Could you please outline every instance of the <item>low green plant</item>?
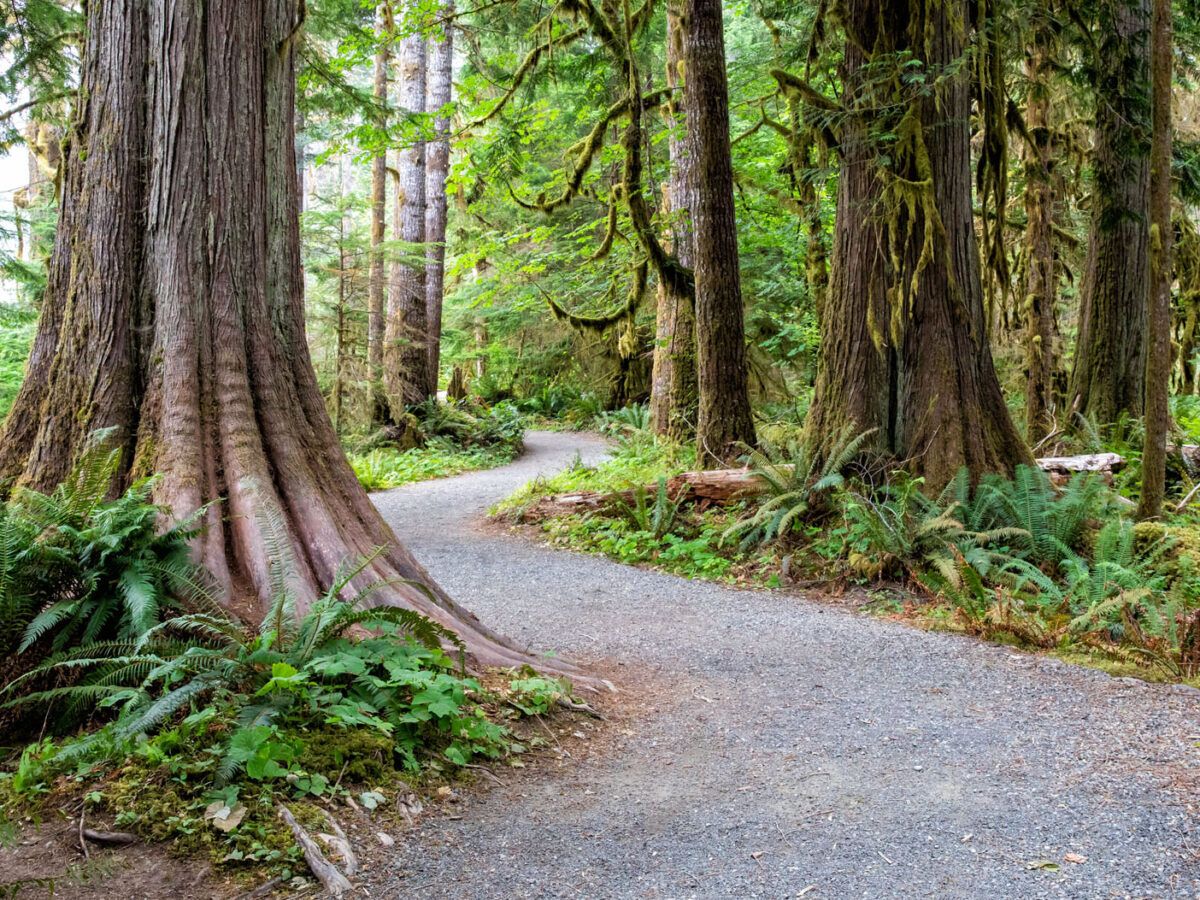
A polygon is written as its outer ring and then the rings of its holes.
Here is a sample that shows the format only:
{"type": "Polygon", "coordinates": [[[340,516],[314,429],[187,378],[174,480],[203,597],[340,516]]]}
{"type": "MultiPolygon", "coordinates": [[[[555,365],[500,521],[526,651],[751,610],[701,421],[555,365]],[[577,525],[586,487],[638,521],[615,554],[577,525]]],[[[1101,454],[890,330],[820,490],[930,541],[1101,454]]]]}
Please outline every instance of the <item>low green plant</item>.
{"type": "Polygon", "coordinates": [[[728,529],[725,538],[739,541],[743,548],[787,539],[799,523],[816,512],[832,493],[846,484],[843,472],[859,453],[870,432],[854,435],[847,430],[833,444],[833,449],[823,457],[816,455],[809,446],[797,438],[781,449],[768,445],[749,451],[748,463],[751,472],[765,483],[767,490],[766,499],[756,504],[747,515],[728,529]]]}
{"type": "Polygon", "coordinates": [[[462,448],[441,440],[428,442],[424,447],[403,451],[386,448],[379,448],[363,453],[348,453],[348,459],[360,483],[369,491],[386,490],[414,482],[456,475],[464,472],[496,467],[512,461],[519,451],[518,447],[505,443],[479,447],[462,448]]]}
{"type": "Polygon", "coordinates": [[[648,432],[650,428],[650,415],[648,406],[641,404],[633,404],[616,410],[600,412],[595,418],[597,430],[606,435],[616,438],[625,438],[638,433],[648,432]]]}
{"type": "Polygon", "coordinates": [[[670,494],[667,477],[660,476],[653,491],[642,485],[635,485],[628,492],[630,499],[626,500],[624,494],[617,492],[609,498],[609,506],[639,531],[660,539],[672,532],[679,519],[680,510],[686,498],[682,495],[674,498],[670,494]]]}
{"type": "Polygon", "coordinates": [[[198,573],[191,561],[188,543],[201,513],[163,529],[163,511],[152,503],[153,480],[139,481],[113,500],[108,497],[120,466],[120,450],[110,446],[110,434],[101,431],[94,436],[64,482],[47,494],[20,487],[0,510],[0,650],[25,652],[36,645],[50,651],[111,639],[134,640],[156,625],[163,611],[172,608],[179,592],[189,590],[198,573]]]}

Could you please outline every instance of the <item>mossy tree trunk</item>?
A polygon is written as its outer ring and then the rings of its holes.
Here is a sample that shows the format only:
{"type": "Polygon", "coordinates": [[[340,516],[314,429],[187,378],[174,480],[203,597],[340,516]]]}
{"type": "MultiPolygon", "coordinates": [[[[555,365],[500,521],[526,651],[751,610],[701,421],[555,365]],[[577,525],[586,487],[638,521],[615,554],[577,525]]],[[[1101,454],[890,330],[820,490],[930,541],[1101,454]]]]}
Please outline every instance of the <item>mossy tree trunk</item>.
{"type": "Polygon", "coordinates": [[[354,477],[332,427],[306,346],[294,142],[294,47],[302,24],[300,0],[110,0],[90,3],[81,87],[69,149],[62,212],[36,344],[27,379],[0,442],[0,475],[43,489],[61,480],[94,429],[113,428],[128,451],[126,478],[157,471],[156,499],[180,518],[211,502],[196,549],[231,610],[255,620],[271,602],[272,565],[261,522],[279,521],[293,552],[292,587],[302,609],[326,588],[343,562],[383,548],[358,583],[389,582],[374,601],[417,609],[460,633],[478,664],[519,665],[531,659],[446,596],[397,540],[354,477]]]}
{"type": "Polygon", "coordinates": [[[426,145],[416,130],[424,125],[419,119],[426,110],[426,40],[417,28],[418,7],[411,5],[405,11],[404,30],[415,30],[401,41],[398,104],[401,113],[409,118],[410,133],[398,155],[396,179],[394,237],[400,246],[399,257],[392,267],[384,345],[384,382],[392,420],[400,422],[409,406],[421,404],[431,395],[430,361],[425,262],[426,216],[426,145]]]}
{"type": "Polygon", "coordinates": [[[969,19],[966,0],[853,0],[842,8],[847,37],[846,68],[850,110],[842,127],[837,239],[830,299],[822,325],[824,361],[807,427],[809,443],[827,454],[831,441],[845,429],[879,429],[881,445],[937,491],[964,465],[975,475],[1008,471],[1033,458],[1012,423],[998,382],[987,338],[979,248],[974,229],[970,148],[970,72],[956,66],[963,52],[969,19]],[[910,54],[931,74],[922,82],[880,79],[879,66],[910,54]],[[873,72],[858,97],[855,74],[865,68],[873,72]],[[881,165],[879,140],[887,135],[887,165],[881,165]],[[881,120],[879,109],[897,110],[881,120]]]}
{"type": "Polygon", "coordinates": [[[1150,161],[1149,44],[1149,0],[1103,0],[1097,4],[1099,44],[1095,51],[1093,88],[1096,100],[1091,229],[1081,297],[1080,324],[1070,387],[1072,411],[1104,423],[1115,422],[1123,413],[1140,417],[1144,399],[1146,347],[1146,293],[1149,280],[1149,241],[1148,216],[1150,161]]]}
{"type": "MultiPolygon", "coordinates": [[[[835,444],[848,433],[875,432],[871,444],[884,449],[890,445],[888,429],[895,394],[888,388],[895,359],[888,335],[886,231],[881,214],[882,178],[862,114],[852,112],[839,128],[839,170],[834,247],[828,294],[821,308],[821,350],[813,400],[805,424],[805,443],[821,459],[836,451],[835,444]]],[[[874,100],[863,84],[867,54],[857,41],[847,40],[841,65],[847,108],[869,108],[874,100]]],[[[877,0],[847,0],[846,11],[852,21],[860,21],[877,0]]]]}
{"type": "Polygon", "coordinates": [[[447,218],[446,184],[450,158],[450,120],[446,111],[452,99],[453,53],[453,19],[455,11],[453,0],[449,0],[440,6],[439,15],[443,20],[441,34],[431,40],[427,49],[428,62],[427,109],[434,117],[435,138],[426,146],[426,307],[428,339],[430,389],[431,394],[436,392],[440,366],[447,218]]]}
{"type": "MultiPolygon", "coordinates": [[[[678,290],[669,280],[659,279],[656,315],[656,331],[651,388],[650,411],[654,431],[680,441],[693,437],[697,412],[694,297],[678,290]]],[[[668,5],[666,82],[672,94],[666,108],[671,130],[668,140],[670,174],[665,189],[664,206],[671,219],[671,248],[679,264],[688,269],[693,267],[691,209],[695,183],[695,168],[683,124],[682,79],[684,69],[683,34],[677,0],[668,5]]]]}
{"type": "MultiPolygon", "coordinates": [[[[975,477],[987,472],[1010,472],[1018,463],[1031,463],[1033,458],[1011,420],[994,367],[986,329],[979,249],[973,219],[969,72],[942,75],[941,85],[914,102],[926,159],[917,143],[899,163],[895,174],[911,183],[928,180],[933,188],[911,214],[901,203],[896,209],[891,243],[899,263],[895,293],[898,359],[895,409],[892,424],[895,453],[935,491],[965,465],[975,477]]],[[[919,19],[909,31],[899,31],[900,49],[911,49],[937,72],[951,72],[964,51],[969,10],[967,0],[923,0],[910,4],[897,0],[888,0],[885,9],[919,19]],[[924,46],[905,46],[906,34],[925,35],[924,46]]]]}
{"type": "Polygon", "coordinates": [[[699,464],[709,467],[723,465],[741,454],[743,445],[753,445],[756,439],[748,391],[748,369],[734,199],[721,0],[687,0],[684,7],[685,111],[690,152],[694,160],[696,188],[692,205],[698,392],[697,443],[699,464]]]}
{"type": "Polygon", "coordinates": [[[1153,0],[1151,51],[1153,136],[1151,154],[1150,199],[1150,280],[1147,298],[1149,342],[1146,369],[1145,408],[1145,440],[1142,463],[1142,483],[1137,512],[1139,519],[1155,518],[1161,515],[1165,491],[1167,440],[1169,424],[1169,388],[1171,361],[1171,341],[1170,334],[1172,266],[1171,261],[1173,234],[1171,216],[1172,110],[1172,72],[1173,38],[1170,0],[1153,0]]]}
{"type": "Polygon", "coordinates": [[[1053,84],[1057,67],[1054,30],[1049,11],[1042,6],[1035,12],[1024,64],[1029,87],[1025,112],[1026,129],[1031,139],[1025,147],[1025,182],[1024,203],[1027,220],[1024,251],[1024,285],[1022,307],[1025,329],[1026,419],[1027,438],[1032,445],[1048,435],[1055,427],[1063,389],[1061,345],[1056,309],[1059,269],[1054,238],[1055,217],[1060,201],[1062,179],[1056,170],[1060,149],[1053,105],[1053,84]]]}

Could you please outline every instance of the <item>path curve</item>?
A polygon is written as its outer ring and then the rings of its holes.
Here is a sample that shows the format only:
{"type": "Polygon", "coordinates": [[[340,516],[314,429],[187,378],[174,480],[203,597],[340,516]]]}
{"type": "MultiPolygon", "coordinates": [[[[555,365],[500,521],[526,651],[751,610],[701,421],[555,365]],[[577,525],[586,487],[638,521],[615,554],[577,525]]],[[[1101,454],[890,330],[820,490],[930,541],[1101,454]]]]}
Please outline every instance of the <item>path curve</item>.
{"type": "Polygon", "coordinates": [[[374,498],[391,525],[448,591],[499,631],[539,648],[604,662],[610,673],[631,672],[625,697],[646,714],[606,729],[615,739],[597,752],[480,794],[456,821],[434,815],[398,845],[388,870],[372,873],[371,895],[467,898],[897,897],[1072,898],[1200,896],[1200,831],[1180,783],[1200,763],[1200,692],[1134,682],[950,635],[928,633],[774,593],[732,590],[544,547],[534,541],[477,527],[483,510],[533,477],[602,458],[605,445],[586,434],[532,432],[523,458],[504,468],[407,486],[374,498]]]}

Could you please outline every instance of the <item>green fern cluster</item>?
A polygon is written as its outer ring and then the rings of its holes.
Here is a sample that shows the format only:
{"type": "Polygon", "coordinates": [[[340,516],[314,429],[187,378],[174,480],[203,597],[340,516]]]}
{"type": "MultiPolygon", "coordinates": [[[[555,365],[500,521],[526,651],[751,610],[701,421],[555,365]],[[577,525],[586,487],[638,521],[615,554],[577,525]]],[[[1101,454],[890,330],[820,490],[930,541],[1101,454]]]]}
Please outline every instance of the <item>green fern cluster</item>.
{"type": "Polygon", "coordinates": [[[1120,515],[1111,492],[1094,477],[1080,474],[1058,491],[1042,471],[1020,466],[1011,479],[988,475],[973,489],[964,469],[936,499],[923,494],[919,480],[900,477],[879,491],[848,492],[845,508],[851,564],[873,576],[902,573],[933,595],[952,605],[972,631],[986,634],[1004,632],[1037,647],[1078,640],[1117,654],[1137,654],[1179,677],[1200,672],[1200,650],[1194,647],[1200,625],[1190,603],[1170,581],[1165,563],[1172,544],[1168,537],[1140,546],[1132,523],[1120,515]]]}
{"type": "Polygon", "coordinates": [[[790,441],[783,449],[765,443],[761,448],[749,450],[748,465],[752,473],[765,483],[768,497],[726,531],[724,540],[737,540],[742,549],[785,539],[799,523],[816,511],[819,505],[845,484],[844,470],[856,459],[871,432],[855,434],[847,429],[834,441],[830,452],[822,457],[814,452],[807,444],[797,440],[790,441]]]}
{"type": "Polygon", "coordinates": [[[66,480],[49,494],[19,488],[0,510],[0,650],[25,652],[35,647],[55,651],[108,639],[134,640],[157,624],[163,610],[173,607],[175,598],[197,580],[198,572],[190,560],[188,542],[195,533],[195,518],[162,529],[162,511],[152,503],[152,481],[141,481],[113,500],[108,497],[120,464],[120,451],[111,447],[108,433],[97,433],[66,480]]]}
{"type": "Polygon", "coordinates": [[[609,506],[635,530],[652,535],[657,540],[673,532],[680,518],[680,510],[686,498],[682,495],[672,498],[669,491],[667,477],[660,476],[652,493],[645,485],[636,485],[629,490],[630,499],[626,500],[620,492],[612,494],[609,499],[609,506]]]}

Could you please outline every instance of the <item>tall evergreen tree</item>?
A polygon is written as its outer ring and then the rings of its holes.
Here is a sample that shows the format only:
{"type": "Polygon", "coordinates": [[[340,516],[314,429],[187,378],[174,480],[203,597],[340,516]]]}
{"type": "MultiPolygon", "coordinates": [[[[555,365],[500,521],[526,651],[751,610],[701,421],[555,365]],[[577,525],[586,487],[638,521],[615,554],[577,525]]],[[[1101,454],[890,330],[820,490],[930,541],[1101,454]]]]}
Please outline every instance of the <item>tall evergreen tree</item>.
{"type": "Polygon", "coordinates": [[[399,421],[407,407],[424,402],[431,394],[430,359],[425,267],[426,213],[426,145],[420,133],[426,108],[426,41],[417,20],[419,9],[414,5],[406,8],[402,28],[408,33],[401,42],[398,84],[400,112],[407,117],[409,135],[397,158],[393,235],[401,248],[393,265],[389,290],[384,355],[384,382],[393,421],[399,421]]]}
{"type": "Polygon", "coordinates": [[[447,111],[452,99],[453,67],[453,19],[455,12],[454,0],[447,0],[438,11],[441,21],[440,32],[430,41],[427,53],[428,63],[427,108],[434,117],[435,138],[426,146],[426,304],[429,359],[430,393],[436,393],[440,366],[447,218],[446,184],[451,151],[450,136],[450,121],[447,111]]]}
{"type": "Polygon", "coordinates": [[[531,659],[451,600],[399,543],[355,478],[333,430],[306,346],[294,138],[294,57],[302,23],[300,0],[110,0],[89,3],[81,83],[67,159],[60,221],[29,374],[0,439],[0,477],[44,489],[62,480],[96,429],[109,429],[126,452],[124,479],[158,472],[154,497],[180,518],[206,507],[197,553],[230,607],[255,622],[274,599],[279,548],[290,547],[296,563],[286,575],[301,611],[334,582],[346,559],[371,557],[356,585],[379,584],[374,602],[414,608],[457,631],[480,664],[515,665],[531,659]]]}
{"type": "MultiPolygon", "coordinates": [[[[689,439],[694,432],[697,410],[694,295],[668,280],[659,279],[656,314],[656,331],[651,384],[650,412],[654,431],[678,440],[689,439]]],[[[671,249],[681,266],[689,270],[693,265],[691,212],[695,187],[695,167],[683,119],[684,37],[678,0],[672,0],[667,9],[666,83],[670,93],[665,109],[670,129],[668,140],[670,171],[665,188],[664,207],[671,221],[671,249]]]]}
{"type": "Polygon", "coordinates": [[[1165,488],[1166,464],[1166,442],[1169,423],[1169,388],[1171,361],[1171,299],[1173,230],[1171,217],[1172,173],[1172,81],[1173,37],[1170,0],[1154,0],[1151,31],[1152,105],[1153,140],[1151,154],[1150,197],[1150,277],[1147,296],[1147,314],[1149,341],[1146,363],[1145,410],[1145,441],[1142,462],[1142,483],[1137,514],[1142,519],[1161,516],[1165,488]]]}
{"type": "Polygon", "coordinates": [[[1090,63],[1096,108],[1093,152],[1092,220],[1081,297],[1080,321],[1070,387],[1072,411],[1104,423],[1116,421],[1122,413],[1139,416],[1143,409],[1146,349],[1146,293],[1149,280],[1149,241],[1148,216],[1151,140],[1149,50],[1150,0],[1097,0],[1096,43],[1091,46],[1090,63]]]}
{"type": "Polygon", "coordinates": [[[729,129],[728,95],[721,0],[686,0],[684,19],[685,114],[696,181],[692,207],[699,408],[696,427],[698,456],[703,465],[720,465],[737,457],[742,446],[756,443],[748,386],[748,373],[729,129]]]}

